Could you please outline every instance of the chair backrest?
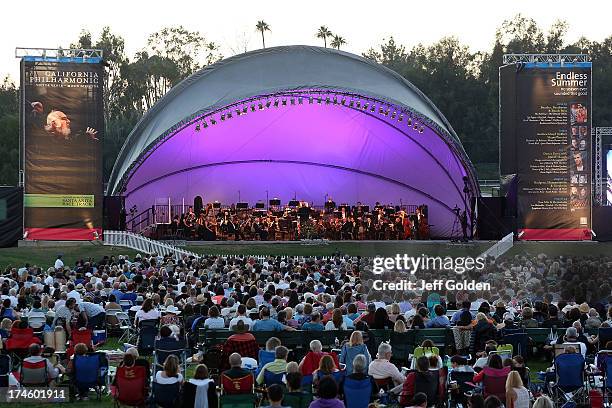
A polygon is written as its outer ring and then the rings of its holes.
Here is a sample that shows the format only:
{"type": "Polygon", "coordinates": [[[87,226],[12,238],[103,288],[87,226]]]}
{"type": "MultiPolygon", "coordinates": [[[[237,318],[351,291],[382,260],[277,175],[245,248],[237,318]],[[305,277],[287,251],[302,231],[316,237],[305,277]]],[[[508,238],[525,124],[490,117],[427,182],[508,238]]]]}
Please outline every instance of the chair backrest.
{"type": "Polygon", "coordinates": [[[96,385],[102,385],[101,372],[101,362],[99,354],[94,353],[83,355],[75,355],[73,360],[74,372],[74,379],[77,384],[86,385],[92,387],[96,385]]]}
{"type": "Polygon", "coordinates": [[[432,293],[428,295],[427,300],[427,307],[430,313],[430,316],[434,316],[434,310],[436,305],[441,304],[441,298],[439,294],[437,293],[432,293]]]}
{"type": "Polygon", "coordinates": [[[505,401],[505,395],[506,393],[505,388],[506,380],[510,371],[510,367],[505,367],[501,369],[497,369],[489,367],[483,367],[484,374],[482,383],[483,387],[483,393],[485,398],[491,395],[495,395],[503,401],[505,401]]]}
{"type": "Polygon", "coordinates": [[[46,323],[46,315],[42,312],[31,312],[28,316],[28,326],[33,329],[39,329],[44,327],[46,323]]]}
{"type": "Polygon", "coordinates": [[[137,347],[140,354],[146,355],[150,355],[154,351],[157,333],[157,328],[153,326],[141,326],[138,333],[137,343],[137,347]]]}
{"type": "Polygon", "coordinates": [[[454,371],[450,371],[449,376],[450,381],[456,381],[460,391],[462,395],[463,394],[468,391],[470,391],[473,387],[467,384],[468,382],[472,382],[474,376],[473,372],[460,371],[456,371],[452,370],[454,371]]]}
{"type": "Polygon", "coordinates": [[[163,365],[167,357],[171,355],[175,355],[181,362],[184,360],[185,354],[185,350],[187,347],[187,342],[183,339],[173,341],[163,341],[157,340],[154,345],[154,349],[156,357],[156,364],[163,365]]]}
{"type": "Polygon", "coordinates": [[[255,394],[251,393],[252,394],[242,394],[222,395],[220,398],[220,407],[237,408],[253,408],[255,405],[256,398],[255,394]]]}
{"type": "Polygon", "coordinates": [[[598,330],[598,342],[600,349],[604,349],[607,342],[612,341],[612,327],[600,327],[598,330]]]}
{"type": "Polygon", "coordinates": [[[292,393],[285,393],[283,399],[282,406],[286,406],[294,408],[308,408],[313,399],[312,393],[308,392],[296,392],[292,393]]]}
{"type": "Polygon", "coordinates": [[[161,384],[153,382],[152,386],[153,398],[154,403],[158,406],[160,406],[163,408],[173,408],[176,406],[181,394],[181,384],[177,382],[173,384],[161,384]]]}
{"type": "Polygon", "coordinates": [[[254,388],[254,376],[251,374],[236,378],[232,378],[223,373],[222,372],[220,380],[222,392],[224,394],[245,394],[252,393],[254,388]]]}
{"type": "Polygon", "coordinates": [[[114,314],[121,326],[127,325],[127,326],[131,325],[131,321],[129,315],[129,314],[124,311],[118,311],[114,314]]]}
{"type": "Polygon", "coordinates": [[[266,369],[264,371],[264,383],[267,387],[275,384],[279,384],[282,385],[283,383],[283,378],[286,373],[284,372],[278,373],[274,373],[266,369]]]}
{"type": "Polygon", "coordinates": [[[34,341],[34,332],[32,328],[28,327],[26,328],[12,328],[10,337],[7,341],[7,349],[27,349],[34,341]]]}
{"type": "Polygon", "coordinates": [[[12,360],[8,354],[0,354],[0,387],[9,387],[9,376],[12,370],[12,360]]]}
{"type": "Polygon", "coordinates": [[[581,388],[584,384],[585,359],[580,353],[572,353],[570,354],[561,354],[555,358],[555,371],[557,378],[557,385],[565,390],[581,388]]]}
{"type": "MultiPolygon", "coordinates": [[[[528,333],[520,332],[505,334],[503,340],[506,346],[512,346],[511,352],[521,355],[526,355],[528,350],[529,337],[528,333]]],[[[522,330],[521,328],[516,330],[522,330]]]]}
{"type": "Polygon", "coordinates": [[[265,364],[270,363],[268,362],[273,362],[275,358],[275,352],[273,351],[269,351],[261,349],[260,348],[258,355],[258,368],[257,373],[259,373],[265,364]]]}
{"type": "Polygon", "coordinates": [[[427,399],[428,405],[434,405],[438,403],[439,397],[439,371],[429,371],[424,373],[422,372],[416,372],[415,383],[415,393],[419,392],[423,392],[427,395],[427,399]]]}
{"type": "Polygon", "coordinates": [[[22,361],[21,367],[20,382],[22,386],[35,386],[48,385],[49,381],[47,370],[47,363],[44,359],[38,362],[22,361]]]}
{"type": "Polygon", "coordinates": [[[344,392],[346,408],[367,408],[369,404],[372,393],[372,381],[368,378],[361,380],[357,380],[346,377],[344,381],[344,392]]]}
{"type": "Polygon", "coordinates": [[[420,346],[415,348],[414,353],[414,358],[417,359],[423,356],[428,357],[433,355],[438,356],[440,355],[439,348],[437,347],[428,348],[420,347],[420,346]]]}
{"type": "Polygon", "coordinates": [[[92,345],[93,332],[89,329],[86,329],[82,330],[73,330],[71,334],[72,338],[71,342],[75,345],[79,343],[83,343],[88,346],[92,345]]]}
{"type": "Polygon", "coordinates": [[[118,367],[116,374],[116,385],[117,393],[115,397],[117,401],[126,405],[143,405],[146,397],[145,390],[146,384],[148,380],[146,376],[146,368],[142,366],[135,366],[131,367],[118,367]]]}

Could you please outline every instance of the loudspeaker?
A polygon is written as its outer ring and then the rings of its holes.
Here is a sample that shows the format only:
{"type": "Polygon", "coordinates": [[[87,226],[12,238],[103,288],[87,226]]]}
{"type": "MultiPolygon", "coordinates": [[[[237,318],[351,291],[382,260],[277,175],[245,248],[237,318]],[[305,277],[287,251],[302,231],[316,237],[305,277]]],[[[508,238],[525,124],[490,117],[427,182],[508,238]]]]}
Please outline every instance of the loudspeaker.
{"type": "Polygon", "coordinates": [[[255,208],[258,209],[264,209],[265,207],[265,203],[263,202],[258,202],[255,204],[255,208]]]}
{"type": "Polygon", "coordinates": [[[508,224],[508,220],[504,217],[505,197],[478,197],[478,206],[477,233],[479,239],[484,240],[498,240],[502,238],[506,235],[511,232],[508,224]]]}
{"type": "Polygon", "coordinates": [[[193,206],[194,212],[196,215],[199,215],[203,208],[203,201],[202,197],[198,195],[194,198],[194,202],[193,206]]]}
{"type": "Polygon", "coordinates": [[[270,199],[269,201],[269,205],[272,206],[279,206],[281,205],[281,201],[282,200],[274,198],[276,199],[270,199]]]}
{"type": "Polygon", "coordinates": [[[239,209],[248,209],[248,203],[246,202],[240,202],[236,204],[236,208],[239,209]]]}
{"type": "Polygon", "coordinates": [[[112,230],[125,230],[126,214],[127,216],[124,206],[124,197],[120,196],[105,196],[103,203],[103,229],[112,230]]]}

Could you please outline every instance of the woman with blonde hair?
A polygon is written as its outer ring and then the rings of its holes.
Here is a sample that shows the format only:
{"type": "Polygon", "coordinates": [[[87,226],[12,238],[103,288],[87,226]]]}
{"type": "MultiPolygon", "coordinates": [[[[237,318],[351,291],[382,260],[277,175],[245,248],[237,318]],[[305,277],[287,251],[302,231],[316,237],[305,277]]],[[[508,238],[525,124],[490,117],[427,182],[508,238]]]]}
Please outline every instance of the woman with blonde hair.
{"type": "Polygon", "coordinates": [[[166,359],[163,366],[163,370],[156,373],[155,378],[155,382],[159,384],[173,384],[178,382],[181,383],[183,382],[183,377],[179,370],[179,359],[174,355],[169,355],[166,359]]]}
{"type": "Polygon", "coordinates": [[[534,403],[532,408],[554,408],[555,406],[552,400],[547,396],[543,395],[543,396],[538,397],[536,401],[534,403]]]}
{"type": "Polygon", "coordinates": [[[394,303],[389,306],[388,314],[389,320],[393,321],[391,322],[396,322],[397,317],[401,314],[401,312],[399,304],[395,303],[394,303]]]}
{"type": "Polygon", "coordinates": [[[355,357],[360,354],[364,355],[366,359],[366,366],[369,366],[370,362],[372,361],[371,356],[366,345],[364,344],[362,331],[354,330],[351,335],[348,342],[343,345],[340,354],[339,361],[341,364],[345,364],[345,370],[347,374],[353,373],[353,369],[352,365],[355,357]]]}
{"type": "Polygon", "coordinates": [[[529,392],[524,386],[519,373],[515,371],[511,371],[508,376],[506,382],[506,408],[530,408],[530,403],[529,392]]]}
{"type": "Polygon", "coordinates": [[[394,326],[394,332],[399,333],[405,333],[406,331],[406,325],[404,321],[402,320],[396,320],[394,326]]]}

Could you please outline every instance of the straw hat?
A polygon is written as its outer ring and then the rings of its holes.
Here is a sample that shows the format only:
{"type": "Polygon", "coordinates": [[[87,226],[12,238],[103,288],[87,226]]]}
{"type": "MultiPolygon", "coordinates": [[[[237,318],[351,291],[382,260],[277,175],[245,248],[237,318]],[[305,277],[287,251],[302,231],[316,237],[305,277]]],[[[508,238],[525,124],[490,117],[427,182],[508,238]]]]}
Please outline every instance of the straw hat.
{"type": "Polygon", "coordinates": [[[165,311],[167,312],[165,313],[169,313],[173,314],[178,315],[182,312],[176,307],[177,306],[171,305],[167,307],[165,311]]]}
{"type": "Polygon", "coordinates": [[[585,302],[581,304],[580,304],[579,308],[580,312],[586,314],[588,313],[590,309],[589,305],[585,302]]]}

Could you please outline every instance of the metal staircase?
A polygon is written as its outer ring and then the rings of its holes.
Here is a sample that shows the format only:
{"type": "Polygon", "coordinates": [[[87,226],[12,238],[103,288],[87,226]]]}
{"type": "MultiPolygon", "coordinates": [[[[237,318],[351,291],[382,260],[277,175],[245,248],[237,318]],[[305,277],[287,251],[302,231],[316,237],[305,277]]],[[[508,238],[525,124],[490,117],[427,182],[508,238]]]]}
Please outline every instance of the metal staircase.
{"type": "Polygon", "coordinates": [[[192,256],[197,259],[199,259],[200,255],[184,249],[151,239],[135,233],[124,231],[119,231],[105,230],[103,233],[104,241],[104,245],[113,246],[121,246],[145,253],[152,254],[154,253],[161,256],[169,255],[173,255],[176,260],[180,259],[186,256],[192,256]]]}

